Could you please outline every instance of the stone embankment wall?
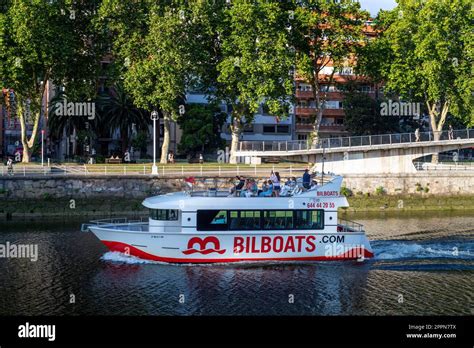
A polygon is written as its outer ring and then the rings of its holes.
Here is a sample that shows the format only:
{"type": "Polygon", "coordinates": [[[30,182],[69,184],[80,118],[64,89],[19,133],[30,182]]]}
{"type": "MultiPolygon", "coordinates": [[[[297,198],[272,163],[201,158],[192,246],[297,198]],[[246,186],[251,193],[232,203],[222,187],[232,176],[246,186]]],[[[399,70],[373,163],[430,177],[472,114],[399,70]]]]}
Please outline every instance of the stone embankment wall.
{"type": "MultiPolygon", "coordinates": [[[[59,198],[102,198],[106,197],[117,198],[143,198],[156,194],[182,190],[184,186],[183,180],[179,178],[153,178],[146,176],[122,176],[118,177],[91,176],[87,177],[75,176],[66,177],[0,177],[0,199],[59,198]]],[[[433,195],[474,195],[474,173],[464,172],[430,172],[430,173],[379,175],[346,175],[343,184],[355,194],[374,194],[378,188],[388,194],[399,195],[418,193],[433,195]]],[[[217,181],[218,187],[223,188],[230,187],[230,178],[219,178],[217,181]]],[[[196,189],[206,188],[201,179],[197,178],[196,189]]],[[[208,179],[207,183],[212,187],[213,179],[208,179]]]]}
{"type": "Polygon", "coordinates": [[[467,171],[463,172],[428,172],[412,174],[379,174],[363,175],[361,174],[344,176],[344,180],[343,184],[354,193],[375,193],[378,188],[388,194],[393,195],[403,195],[420,193],[438,195],[474,195],[474,171],[470,172],[467,171]]]}

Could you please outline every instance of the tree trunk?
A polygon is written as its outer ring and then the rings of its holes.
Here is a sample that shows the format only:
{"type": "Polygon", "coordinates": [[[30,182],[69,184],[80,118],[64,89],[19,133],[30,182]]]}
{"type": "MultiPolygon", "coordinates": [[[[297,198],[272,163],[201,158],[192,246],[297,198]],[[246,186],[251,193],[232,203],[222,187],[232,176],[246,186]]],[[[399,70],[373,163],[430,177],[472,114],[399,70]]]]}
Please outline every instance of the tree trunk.
{"type": "Polygon", "coordinates": [[[314,78],[311,82],[312,87],[313,91],[313,96],[315,100],[316,104],[316,115],[313,127],[312,138],[312,143],[315,147],[318,142],[320,137],[319,135],[320,127],[323,115],[323,104],[326,100],[329,87],[333,82],[334,74],[336,69],[334,68],[327,83],[327,88],[323,96],[321,95],[319,79],[319,72],[322,70],[323,66],[315,68],[314,78]]]}
{"type": "MultiPolygon", "coordinates": [[[[170,114],[167,112],[163,111],[164,122],[164,126],[163,143],[161,149],[161,156],[160,163],[162,164],[166,164],[169,150],[170,140],[170,114]]],[[[158,123],[158,129],[160,128],[158,123]]]]}
{"type": "MultiPolygon", "coordinates": [[[[27,133],[27,128],[26,121],[24,113],[24,107],[19,107],[21,108],[17,109],[20,122],[21,132],[21,140],[23,148],[22,163],[29,163],[31,159],[32,150],[35,142],[38,131],[39,125],[40,115],[40,111],[35,118],[33,125],[32,135],[28,140],[27,133]]],[[[23,101],[20,99],[18,105],[23,101]]]]}
{"type": "Polygon", "coordinates": [[[239,149],[239,142],[241,131],[242,130],[240,116],[233,114],[232,117],[232,123],[230,129],[232,138],[231,143],[230,156],[229,163],[233,164],[237,164],[237,157],[235,154],[239,149]]]}
{"type": "MultiPolygon", "coordinates": [[[[446,120],[447,114],[449,110],[449,105],[448,101],[444,102],[443,106],[440,112],[437,108],[438,103],[436,102],[431,103],[428,101],[426,101],[430,118],[430,123],[431,129],[433,133],[433,141],[439,141],[441,137],[442,130],[446,120]]],[[[439,157],[437,153],[432,155],[432,164],[439,164],[439,157]]]]}

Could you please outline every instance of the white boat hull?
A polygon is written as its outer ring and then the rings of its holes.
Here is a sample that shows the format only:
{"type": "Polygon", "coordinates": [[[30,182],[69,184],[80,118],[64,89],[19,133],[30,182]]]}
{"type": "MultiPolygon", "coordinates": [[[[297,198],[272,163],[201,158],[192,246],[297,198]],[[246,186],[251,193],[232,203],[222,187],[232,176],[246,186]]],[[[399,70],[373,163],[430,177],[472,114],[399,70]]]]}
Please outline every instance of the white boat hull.
{"type": "Polygon", "coordinates": [[[341,260],[361,260],[373,257],[373,252],[369,242],[364,232],[341,232],[335,233],[308,231],[289,232],[279,231],[245,231],[197,233],[182,232],[170,233],[150,232],[147,227],[142,230],[130,230],[126,227],[97,225],[88,227],[102,242],[111,251],[119,252],[149,260],[174,263],[217,263],[252,261],[308,261],[341,260]]]}

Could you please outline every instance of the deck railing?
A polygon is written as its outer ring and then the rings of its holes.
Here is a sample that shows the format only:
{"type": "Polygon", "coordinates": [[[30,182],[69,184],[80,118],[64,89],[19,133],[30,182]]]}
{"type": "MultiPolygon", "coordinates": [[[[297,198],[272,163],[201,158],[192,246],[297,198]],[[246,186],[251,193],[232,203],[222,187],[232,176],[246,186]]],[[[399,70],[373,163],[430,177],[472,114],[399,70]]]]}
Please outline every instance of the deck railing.
{"type": "Polygon", "coordinates": [[[344,220],[346,219],[339,218],[338,221],[338,226],[343,229],[342,230],[341,232],[360,232],[364,231],[363,226],[362,224],[349,220],[344,220]]]}

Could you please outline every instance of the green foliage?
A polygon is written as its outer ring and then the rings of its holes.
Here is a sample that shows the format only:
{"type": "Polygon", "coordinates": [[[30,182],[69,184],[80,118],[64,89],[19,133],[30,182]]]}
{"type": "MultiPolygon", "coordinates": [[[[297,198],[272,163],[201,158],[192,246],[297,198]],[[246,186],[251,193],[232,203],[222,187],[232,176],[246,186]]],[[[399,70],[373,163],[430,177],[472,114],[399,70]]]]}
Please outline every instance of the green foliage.
{"type": "Polygon", "coordinates": [[[28,161],[30,150],[33,146],[39,130],[38,126],[41,112],[42,103],[48,80],[58,86],[64,86],[70,98],[82,98],[94,96],[99,60],[103,53],[101,42],[102,36],[95,31],[91,24],[100,0],[83,2],[30,0],[16,0],[3,3],[4,10],[0,14],[0,87],[10,88],[15,91],[16,105],[16,115],[20,120],[24,150],[24,161],[28,161]],[[26,122],[33,123],[33,131],[29,139],[26,133],[26,122]]]}
{"type": "Polygon", "coordinates": [[[324,73],[324,68],[334,66],[333,74],[326,74],[325,83],[329,86],[334,80],[334,74],[343,68],[351,66],[351,60],[356,52],[356,48],[364,39],[363,29],[364,21],[369,18],[369,13],[360,9],[360,4],[355,1],[302,0],[297,2],[294,18],[291,22],[292,28],[292,42],[296,52],[296,70],[298,75],[312,85],[314,102],[316,103],[316,111],[314,129],[314,137],[317,138],[321,122],[324,103],[327,97],[326,91],[321,90],[320,79],[318,75],[324,73]]]}
{"type": "Polygon", "coordinates": [[[218,29],[220,40],[220,55],[217,66],[218,75],[217,80],[218,96],[233,106],[233,117],[238,118],[245,117],[247,121],[251,120],[261,104],[265,103],[271,114],[283,115],[287,114],[289,103],[288,96],[292,94],[292,83],[289,74],[292,64],[292,54],[289,50],[290,38],[286,28],[288,13],[282,3],[275,1],[267,1],[261,0],[250,2],[243,0],[236,0],[228,7],[223,10],[222,20],[218,29]]]}
{"type": "Polygon", "coordinates": [[[102,20],[97,23],[111,33],[113,42],[113,51],[117,59],[117,69],[123,77],[126,90],[133,96],[134,103],[140,107],[149,110],[158,107],[173,118],[177,117],[178,107],[182,102],[187,82],[191,80],[199,65],[200,51],[204,51],[201,47],[203,40],[197,36],[200,29],[205,33],[203,14],[208,6],[205,2],[175,3],[164,1],[155,2],[149,1],[142,1],[138,3],[133,0],[109,0],[103,2],[100,11],[102,20]]]}
{"type": "Polygon", "coordinates": [[[349,197],[353,196],[353,191],[348,188],[344,186],[342,186],[340,192],[340,193],[346,197],[349,197]]]}
{"type": "Polygon", "coordinates": [[[195,104],[186,106],[186,113],[182,116],[178,118],[178,123],[183,132],[179,146],[179,151],[186,154],[199,152],[203,152],[218,148],[223,145],[223,141],[220,136],[221,128],[224,123],[227,116],[225,113],[220,112],[220,108],[215,104],[207,105],[195,104]]]}
{"type": "Polygon", "coordinates": [[[385,188],[382,186],[378,186],[375,191],[376,195],[384,195],[386,192],[385,188]]]}
{"type": "Polygon", "coordinates": [[[431,116],[431,123],[434,130],[441,130],[448,111],[470,125],[474,124],[473,94],[474,84],[472,77],[472,64],[474,57],[474,49],[472,37],[472,25],[473,17],[472,2],[468,0],[400,0],[397,7],[389,12],[382,12],[378,24],[383,30],[379,39],[373,41],[364,48],[359,60],[361,71],[366,72],[378,80],[384,80],[388,89],[396,93],[405,100],[414,102],[419,101],[426,105],[431,116]]]}
{"type": "Polygon", "coordinates": [[[143,109],[137,107],[133,102],[132,98],[125,90],[120,82],[119,82],[114,85],[114,87],[108,95],[101,95],[98,99],[98,107],[100,111],[99,123],[102,128],[109,129],[119,129],[122,141],[122,152],[125,152],[129,145],[129,136],[134,125],[136,131],[146,132],[151,121],[149,114],[143,109]]]}
{"type": "Polygon", "coordinates": [[[140,153],[140,158],[143,158],[146,153],[147,149],[148,141],[149,137],[148,132],[143,131],[141,132],[140,132],[133,138],[131,142],[132,146],[136,149],[139,149],[140,153]]]}
{"type": "Polygon", "coordinates": [[[345,116],[344,120],[346,129],[354,135],[360,135],[383,134],[394,132],[399,129],[399,118],[390,116],[382,117],[380,113],[379,101],[370,97],[368,94],[357,91],[356,86],[347,89],[344,95],[343,105],[345,116]]]}

